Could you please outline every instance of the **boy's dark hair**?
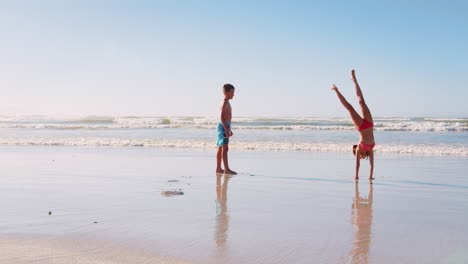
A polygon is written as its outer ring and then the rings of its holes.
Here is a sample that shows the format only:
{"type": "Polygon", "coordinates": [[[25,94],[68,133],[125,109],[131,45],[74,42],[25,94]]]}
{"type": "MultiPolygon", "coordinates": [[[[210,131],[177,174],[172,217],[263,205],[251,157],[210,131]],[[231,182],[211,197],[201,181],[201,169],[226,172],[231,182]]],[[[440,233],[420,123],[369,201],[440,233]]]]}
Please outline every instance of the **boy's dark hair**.
{"type": "MultiPolygon", "coordinates": [[[[353,145],[353,154],[356,155],[356,152],[358,145],[353,145]]],[[[366,153],[366,158],[368,158],[370,153],[368,152],[370,151],[366,151],[365,155],[366,153]]]]}
{"type": "Polygon", "coordinates": [[[230,92],[230,91],[235,89],[235,87],[231,84],[224,84],[223,89],[225,92],[230,92]]]}

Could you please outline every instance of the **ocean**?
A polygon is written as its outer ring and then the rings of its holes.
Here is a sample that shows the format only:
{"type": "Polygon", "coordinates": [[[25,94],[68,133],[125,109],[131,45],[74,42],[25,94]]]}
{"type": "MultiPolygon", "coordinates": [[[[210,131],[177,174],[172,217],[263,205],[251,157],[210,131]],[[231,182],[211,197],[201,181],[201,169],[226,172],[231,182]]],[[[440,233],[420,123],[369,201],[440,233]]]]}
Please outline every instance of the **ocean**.
{"type": "MultiPolygon", "coordinates": [[[[0,145],[33,146],[81,146],[152,147],[186,148],[205,149],[216,148],[216,126],[220,117],[169,117],[147,116],[37,116],[0,116],[0,145]]],[[[233,119],[232,126],[234,135],[231,139],[230,149],[257,151],[294,151],[317,152],[351,152],[351,146],[359,142],[359,135],[349,118],[297,117],[285,118],[239,117],[233,119]]],[[[375,126],[376,152],[409,155],[437,155],[468,156],[468,118],[379,117],[374,119],[375,126]]]]}

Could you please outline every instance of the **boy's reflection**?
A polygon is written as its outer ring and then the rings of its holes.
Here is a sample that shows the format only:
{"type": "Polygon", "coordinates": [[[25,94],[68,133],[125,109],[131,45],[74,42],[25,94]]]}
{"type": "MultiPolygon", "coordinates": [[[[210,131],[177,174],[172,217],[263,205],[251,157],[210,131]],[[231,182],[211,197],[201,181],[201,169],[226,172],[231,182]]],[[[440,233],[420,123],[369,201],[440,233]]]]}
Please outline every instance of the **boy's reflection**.
{"type": "Polygon", "coordinates": [[[355,195],[352,207],[353,220],[352,221],[356,229],[354,236],[354,241],[352,249],[350,253],[352,259],[352,263],[369,263],[369,251],[371,240],[372,211],[373,201],[373,184],[369,184],[369,193],[367,199],[360,197],[359,192],[359,188],[358,183],[355,183],[355,195]]]}
{"type": "Polygon", "coordinates": [[[227,236],[229,225],[229,215],[227,211],[227,194],[228,184],[230,177],[229,175],[225,175],[221,174],[222,173],[217,173],[216,190],[216,194],[217,198],[215,202],[216,202],[216,218],[215,235],[215,239],[218,249],[224,249],[227,238],[227,236]],[[224,176],[223,182],[221,184],[221,179],[224,176]]]}

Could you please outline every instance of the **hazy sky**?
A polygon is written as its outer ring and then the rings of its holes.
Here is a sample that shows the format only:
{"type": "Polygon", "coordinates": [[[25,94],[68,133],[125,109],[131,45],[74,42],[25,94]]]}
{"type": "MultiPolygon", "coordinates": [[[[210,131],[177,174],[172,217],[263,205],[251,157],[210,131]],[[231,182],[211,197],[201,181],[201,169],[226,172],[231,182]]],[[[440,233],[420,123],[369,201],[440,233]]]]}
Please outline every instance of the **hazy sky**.
{"type": "Polygon", "coordinates": [[[20,1],[0,1],[0,115],[26,114],[83,115],[218,115],[222,84],[229,82],[236,86],[236,96],[232,103],[235,116],[347,116],[346,112],[328,86],[335,83],[352,104],[357,105],[349,72],[355,68],[367,101],[374,116],[429,116],[468,117],[468,1],[189,1],[82,1],[20,1]]]}

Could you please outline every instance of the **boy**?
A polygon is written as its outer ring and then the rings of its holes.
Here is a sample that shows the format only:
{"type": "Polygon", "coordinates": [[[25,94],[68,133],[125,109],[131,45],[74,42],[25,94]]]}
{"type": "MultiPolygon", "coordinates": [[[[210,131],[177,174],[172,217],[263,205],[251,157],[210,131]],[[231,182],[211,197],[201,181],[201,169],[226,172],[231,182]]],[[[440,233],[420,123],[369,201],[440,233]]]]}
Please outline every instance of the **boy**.
{"type": "Polygon", "coordinates": [[[233,135],[231,129],[232,109],[229,101],[233,98],[235,90],[234,86],[230,84],[225,84],[223,87],[223,92],[225,97],[221,109],[221,122],[218,124],[217,129],[218,136],[217,141],[218,148],[217,157],[217,164],[216,173],[222,173],[229,174],[233,175],[237,173],[233,171],[229,168],[227,155],[228,151],[229,138],[233,135]],[[224,164],[224,171],[221,167],[221,160],[224,164]]]}

